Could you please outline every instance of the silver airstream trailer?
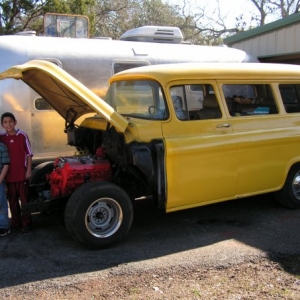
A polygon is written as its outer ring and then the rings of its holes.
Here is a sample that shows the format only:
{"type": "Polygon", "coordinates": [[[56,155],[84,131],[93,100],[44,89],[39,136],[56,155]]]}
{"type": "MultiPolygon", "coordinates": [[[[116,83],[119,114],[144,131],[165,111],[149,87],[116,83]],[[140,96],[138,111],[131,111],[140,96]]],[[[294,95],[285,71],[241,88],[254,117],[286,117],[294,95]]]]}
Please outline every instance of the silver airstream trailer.
{"type": "MultiPolygon", "coordinates": [[[[0,72],[14,65],[19,65],[34,59],[45,60],[57,65],[73,76],[100,97],[104,97],[108,87],[108,80],[114,74],[126,69],[148,65],[189,62],[256,62],[256,60],[243,51],[225,47],[199,46],[182,43],[182,32],[177,28],[171,27],[146,26],[125,32],[118,41],[106,38],[89,39],[75,38],[64,38],[44,36],[36,36],[32,34],[4,36],[0,36],[0,72]]],[[[65,145],[64,120],[45,100],[32,89],[22,82],[23,81],[9,80],[0,81],[0,113],[10,111],[15,115],[18,122],[18,127],[27,133],[31,141],[34,154],[34,165],[44,161],[53,160],[58,154],[63,155],[73,154],[72,147],[65,145]]],[[[189,91],[197,96],[197,90],[189,91]]]]}

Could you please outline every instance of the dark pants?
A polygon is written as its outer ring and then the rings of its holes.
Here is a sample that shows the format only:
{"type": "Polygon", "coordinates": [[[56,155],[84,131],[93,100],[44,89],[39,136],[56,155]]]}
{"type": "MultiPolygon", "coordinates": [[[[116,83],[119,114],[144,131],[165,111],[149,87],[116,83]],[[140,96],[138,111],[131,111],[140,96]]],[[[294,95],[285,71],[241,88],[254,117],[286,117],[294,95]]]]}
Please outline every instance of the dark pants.
{"type": "Polygon", "coordinates": [[[12,219],[11,220],[11,227],[14,228],[21,226],[24,227],[30,225],[30,222],[31,218],[29,214],[22,214],[21,211],[21,206],[27,203],[28,202],[29,190],[28,182],[26,181],[22,181],[24,182],[6,182],[7,190],[7,195],[9,202],[12,219]]]}

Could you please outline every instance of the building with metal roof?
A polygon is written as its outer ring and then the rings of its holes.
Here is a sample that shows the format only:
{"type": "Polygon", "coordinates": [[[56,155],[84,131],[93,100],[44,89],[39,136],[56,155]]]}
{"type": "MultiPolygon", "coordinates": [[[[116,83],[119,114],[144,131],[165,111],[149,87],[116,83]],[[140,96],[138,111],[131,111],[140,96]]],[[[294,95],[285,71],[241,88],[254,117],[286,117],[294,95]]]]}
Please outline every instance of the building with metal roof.
{"type": "Polygon", "coordinates": [[[236,35],[225,38],[223,42],[227,46],[243,50],[251,55],[257,57],[262,62],[267,62],[295,64],[300,65],[300,12],[298,12],[281,19],[256,28],[236,34],[236,35]]]}

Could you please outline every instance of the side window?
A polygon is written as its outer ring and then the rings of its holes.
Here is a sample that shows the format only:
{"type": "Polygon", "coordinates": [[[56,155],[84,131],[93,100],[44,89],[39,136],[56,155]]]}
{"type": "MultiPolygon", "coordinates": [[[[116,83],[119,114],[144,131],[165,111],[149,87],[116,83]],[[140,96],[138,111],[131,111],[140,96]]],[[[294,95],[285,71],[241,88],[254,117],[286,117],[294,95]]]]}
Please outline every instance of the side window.
{"type": "Polygon", "coordinates": [[[177,118],[181,120],[187,120],[189,119],[188,112],[186,94],[185,90],[186,86],[184,85],[180,85],[182,86],[175,86],[171,87],[170,91],[173,105],[177,118]]]}
{"type": "Polygon", "coordinates": [[[174,86],[170,88],[170,93],[172,98],[173,106],[175,113],[177,118],[181,120],[195,120],[214,119],[221,118],[222,116],[218,102],[215,96],[214,88],[210,85],[192,84],[194,85],[186,85],[174,86]]]}
{"type": "Polygon", "coordinates": [[[293,113],[300,112],[300,97],[299,99],[300,93],[300,85],[296,84],[295,85],[291,84],[281,84],[280,83],[279,88],[284,106],[287,113],[293,113]]]}
{"type": "Polygon", "coordinates": [[[231,84],[227,85],[223,85],[222,87],[228,110],[231,116],[242,116],[257,115],[276,114],[278,113],[278,109],[274,99],[273,93],[270,85],[264,84],[231,84]]]}

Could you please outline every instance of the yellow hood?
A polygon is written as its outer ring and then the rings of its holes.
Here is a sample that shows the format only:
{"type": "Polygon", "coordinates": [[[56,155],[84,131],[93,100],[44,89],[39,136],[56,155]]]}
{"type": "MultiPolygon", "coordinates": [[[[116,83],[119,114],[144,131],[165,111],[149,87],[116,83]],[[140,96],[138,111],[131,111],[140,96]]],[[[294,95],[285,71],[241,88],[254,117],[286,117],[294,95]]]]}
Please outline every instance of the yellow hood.
{"type": "Polygon", "coordinates": [[[126,130],[128,122],[124,117],[117,113],[114,109],[85,86],[69,74],[55,64],[42,60],[33,60],[21,65],[13,66],[0,74],[0,81],[7,78],[20,79],[23,81],[38,93],[42,97],[69,123],[73,122],[81,116],[87,113],[91,113],[96,112],[102,116],[112,125],[122,132],[126,130]]]}

